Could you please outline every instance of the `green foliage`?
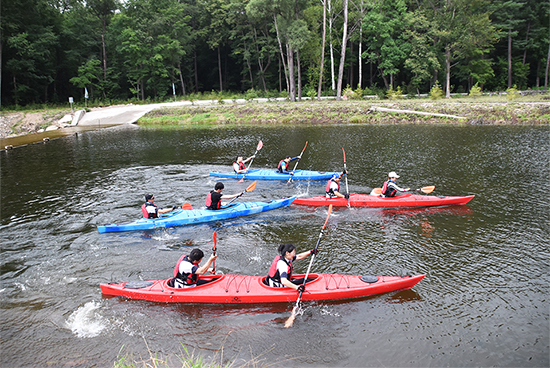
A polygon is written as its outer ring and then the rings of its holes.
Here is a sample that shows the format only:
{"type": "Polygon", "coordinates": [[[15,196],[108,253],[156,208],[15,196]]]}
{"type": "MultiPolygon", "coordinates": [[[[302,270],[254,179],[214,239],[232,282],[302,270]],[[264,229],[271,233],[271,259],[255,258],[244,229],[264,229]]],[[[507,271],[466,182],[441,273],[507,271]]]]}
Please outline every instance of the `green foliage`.
{"type": "Polygon", "coordinates": [[[440,99],[444,97],[444,93],[438,81],[433,85],[433,86],[430,91],[429,94],[430,99],[435,100],[436,100],[440,99]]]}
{"type": "Polygon", "coordinates": [[[360,88],[355,89],[357,90],[353,90],[348,84],[347,87],[342,91],[342,95],[345,100],[349,99],[350,100],[361,100],[363,97],[363,90],[360,88]]]}
{"type": "Polygon", "coordinates": [[[253,89],[249,89],[245,94],[245,100],[250,101],[251,101],[256,98],[258,98],[258,96],[257,92],[253,89]]]}
{"type": "Polygon", "coordinates": [[[386,97],[391,100],[403,99],[403,93],[400,86],[399,85],[395,91],[391,86],[390,88],[386,93],[386,97]]]}
{"type": "Polygon", "coordinates": [[[478,84],[477,82],[470,90],[469,95],[471,97],[476,98],[480,96],[481,96],[481,89],[478,84]]]}
{"type": "Polygon", "coordinates": [[[513,87],[506,90],[507,94],[507,100],[510,101],[516,100],[516,99],[520,97],[520,94],[516,87],[516,85],[513,86],[513,87]]]}

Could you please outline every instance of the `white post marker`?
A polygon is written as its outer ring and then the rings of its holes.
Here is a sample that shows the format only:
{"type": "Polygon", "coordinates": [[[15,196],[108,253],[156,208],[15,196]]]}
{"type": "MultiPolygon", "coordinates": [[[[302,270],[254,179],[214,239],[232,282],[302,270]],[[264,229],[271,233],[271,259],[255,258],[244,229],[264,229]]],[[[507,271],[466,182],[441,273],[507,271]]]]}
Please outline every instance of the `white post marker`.
{"type": "Polygon", "coordinates": [[[73,101],[74,103],[73,97],[69,97],[69,99],[68,97],[71,108],[71,114],[73,111],[73,101]]]}

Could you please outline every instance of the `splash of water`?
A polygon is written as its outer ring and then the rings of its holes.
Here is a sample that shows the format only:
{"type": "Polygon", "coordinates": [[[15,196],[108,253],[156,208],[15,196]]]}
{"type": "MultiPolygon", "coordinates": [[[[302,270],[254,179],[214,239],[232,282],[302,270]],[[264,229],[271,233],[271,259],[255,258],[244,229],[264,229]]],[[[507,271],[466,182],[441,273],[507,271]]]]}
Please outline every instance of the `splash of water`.
{"type": "Polygon", "coordinates": [[[66,323],[67,327],[77,336],[82,338],[97,337],[106,326],[104,318],[97,312],[101,305],[97,302],[93,301],[85,304],[86,305],[80,307],[70,315],[66,323]]]}

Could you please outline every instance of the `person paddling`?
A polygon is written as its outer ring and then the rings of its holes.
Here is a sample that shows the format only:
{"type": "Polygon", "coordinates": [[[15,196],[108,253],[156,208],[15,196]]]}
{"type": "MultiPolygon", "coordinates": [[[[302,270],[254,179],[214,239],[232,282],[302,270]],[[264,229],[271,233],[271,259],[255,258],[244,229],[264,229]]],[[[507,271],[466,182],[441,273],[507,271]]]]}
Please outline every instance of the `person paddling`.
{"type": "Polygon", "coordinates": [[[328,198],[333,198],[337,197],[349,199],[349,194],[347,193],[340,193],[339,188],[340,190],[339,184],[341,180],[342,177],[348,173],[345,169],[339,176],[333,175],[333,177],[327,181],[325,197],[328,198]]]}
{"type": "Polygon", "coordinates": [[[399,192],[405,192],[410,191],[410,188],[403,188],[399,187],[396,183],[396,181],[400,176],[395,172],[393,171],[388,173],[388,180],[383,184],[381,197],[395,197],[398,191],[399,192]]]}
{"type": "Polygon", "coordinates": [[[291,156],[287,156],[282,160],[280,161],[278,165],[277,170],[280,173],[289,173],[289,163],[300,158],[300,156],[298,156],[291,158],[291,156]]]}
{"type": "Polygon", "coordinates": [[[155,198],[153,194],[148,194],[144,197],[146,202],[141,207],[144,218],[151,219],[160,217],[159,216],[159,214],[163,214],[172,211],[178,207],[176,206],[171,207],[173,208],[162,209],[158,209],[156,205],[154,203],[155,198]]]}
{"type": "Polygon", "coordinates": [[[214,210],[221,209],[222,205],[221,199],[231,199],[237,197],[242,193],[238,193],[233,195],[221,195],[225,185],[221,182],[217,182],[215,185],[214,190],[210,192],[207,196],[206,201],[206,205],[207,209],[214,210]]]}
{"type": "Polygon", "coordinates": [[[245,173],[249,170],[246,167],[245,163],[255,158],[255,155],[249,157],[245,160],[242,159],[244,158],[240,155],[238,156],[237,156],[236,160],[233,164],[233,168],[236,174],[237,173],[245,173]]]}
{"type": "Polygon", "coordinates": [[[294,244],[290,243],[281,244],[278,248],[279,255],[275,257],[270,268],[266,279],[269,286],[274,287],[289,287],[301,292],[305,290],[303,283],[303,279],[299,280],[291,280],[292,277],[293,261],[303,259],[308,256],[313,254],[317,254],[317,249],[313,249],[296,255],[296,248],[294,244]]]}
{"type": "Polygon", "coordinates": [[[175,277],[171,281],[171,282],[175,288],[185,288],[197,286],[200,282],[199,277],[207,272],[214,273],[210,266],[217,258],[216,254],[212,254],[205,265],[198,267],[203,258],[204,254],[202,250],[196,248],[191,251],[189,255],[182,256],[176,265],[174,271],[175,277]]]}

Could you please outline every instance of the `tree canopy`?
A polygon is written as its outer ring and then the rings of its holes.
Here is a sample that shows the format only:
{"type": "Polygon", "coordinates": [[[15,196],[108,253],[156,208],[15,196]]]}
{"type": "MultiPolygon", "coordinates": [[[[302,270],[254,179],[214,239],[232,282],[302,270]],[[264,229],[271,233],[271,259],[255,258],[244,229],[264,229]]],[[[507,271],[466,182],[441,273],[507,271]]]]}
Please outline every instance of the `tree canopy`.
{"type": "Polygon", "coordinates": [[[84,87],[90,92],[90,98],[105,102],[121,100],[162,100],[172,95],[173,87],[178,95],[214,91],[286,93],[293,102],[303,96],[332,95],[340,97],[345,87],[379,90],[400,88],[406,94],[426,93],[438,82],[448,97],[451,92],[468,92],[475,84],[486,90],[504,90],[513,86],[524,89],[547,86],[550,49],[550,3],[532,0],[146,0],[19,0],[1,2],[0,25],[1,104],[7,106],[65,102],[71,95],[77,102],[84,99],[84,87]]]}

